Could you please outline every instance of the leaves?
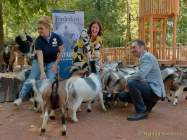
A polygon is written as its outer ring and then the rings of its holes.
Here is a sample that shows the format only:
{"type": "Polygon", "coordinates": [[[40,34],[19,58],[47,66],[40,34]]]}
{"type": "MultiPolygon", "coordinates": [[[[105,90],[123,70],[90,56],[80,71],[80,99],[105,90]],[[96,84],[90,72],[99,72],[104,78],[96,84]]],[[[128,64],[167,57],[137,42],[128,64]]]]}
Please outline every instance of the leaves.
{"type": "MultiPolygon", "coordinates": [[[[138,37],[138,4],[139,0],[130,0],[130,6],[127,5],[127,0],[29,0],[31,1],[25,0],[1,0],[3,7],[3,11],[2,9],[3,14],[4,30],[5,39],[14,39],[17,34],[21,31],[24,30],[33,35],[36,34],[35,26],[38,18],[43,15],[51,15],[51,11],[55,9],[84,11],[85,15],[85,25],[87,28],[91,21],[95,19],[99,19],[102,23],[104,27],[104,34],[105,40],[104,38],[105,43],[109,46],[113,46],[115,45],[119,46],[124,45],[124,40],[126,40],[127,28],[131,34],[130,35],[132,39],[138,37]],[[126,22],[129,17],[130,21],[126,22]],[[128,12],[127,9],[131,9],[128,12]],[[129,14],[129,16],[126,15],[129,14]]],[[[178,17],[177,36],[177,41],[182,43],[187,42],[187,0],[180,0],[180,16],[178,17]]]]}

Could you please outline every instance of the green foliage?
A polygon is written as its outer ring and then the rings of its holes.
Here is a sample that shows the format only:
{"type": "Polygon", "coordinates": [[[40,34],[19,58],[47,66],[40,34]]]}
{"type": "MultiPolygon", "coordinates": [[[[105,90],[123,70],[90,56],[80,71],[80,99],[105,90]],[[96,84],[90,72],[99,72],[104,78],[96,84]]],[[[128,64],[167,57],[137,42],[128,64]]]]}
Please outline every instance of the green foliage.
{"type": "Polygon", "coordinates": [[[177,42],[180,43],[184,44],[187,43],[187,0],[180,0],[180,14],[178,18],[177,33],[177,42]]]}
{"type": "MultiPolygon", "coordinates": [[[[36,35],[36,23],[38,18],[42,15],[47,15],[51,16],[51,11],[55,9],[68,10],[75,10],[84,11],[85,15],[85,25],[87,28],[91,21],[95,19],[99,19],[102,23],[104,28],[104,37],[105,45],[109,47],[125,45],[125,41],[127,37],[127,30],[132,39],[138,37],[138,0],[129,0],[130,4],[128,5],[126,0],[28,0],[1,0],[3,6],[3,10],[4,33],[5,39],[14,39],[16,35],[22,31],[25,31],[33,35],[36,35]],[[130,22],[128,19],[127,12],[130,16],[130,22]]],[[[180,0],[180,15],[178,19],[177,34],[177,42],[183,43],[187,43],[187,0],[180,0]]]]}

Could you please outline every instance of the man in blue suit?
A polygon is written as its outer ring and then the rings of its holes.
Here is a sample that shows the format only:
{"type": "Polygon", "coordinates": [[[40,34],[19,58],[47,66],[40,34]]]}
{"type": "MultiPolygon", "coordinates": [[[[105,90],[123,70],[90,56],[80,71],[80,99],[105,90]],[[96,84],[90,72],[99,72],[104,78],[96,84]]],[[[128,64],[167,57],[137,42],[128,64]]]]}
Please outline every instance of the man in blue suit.
{"type": "Polygon", "coordinates": [[[150,113],[152,109],[155,105],[159,99],[165,97],[165,90],[158,62],[156,58],[150,53],[145,51],[145,43],[141,40],[134,40],[132,43],[131,52],[134,56],[139,58],[139,70],[134,74],[130,77],[128,78],[127,83],[129,91],[128,93],[120,93],[118,94],[118,98],[123,101],[128,101],[132,102],[135,108],[136,112],[136,113],[127,117],[127,120],[132,121],[134,121],[144,119],[148,117],[148,113],[150,113]]]}

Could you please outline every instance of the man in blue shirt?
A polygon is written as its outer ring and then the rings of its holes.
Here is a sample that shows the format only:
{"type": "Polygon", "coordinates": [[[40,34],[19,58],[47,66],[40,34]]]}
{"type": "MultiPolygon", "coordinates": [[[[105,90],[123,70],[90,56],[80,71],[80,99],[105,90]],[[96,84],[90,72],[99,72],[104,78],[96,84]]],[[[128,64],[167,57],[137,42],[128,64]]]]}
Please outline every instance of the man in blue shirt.
{"type": "Polygon", "coordinates": [[[165,90],[158,62],[156,58],[150,53],[145,51],[145,43],[141,40],[136,40],[132,42],[131,52],[134,56],[139,58],[139,70],[127,80],[127,84],[129,91],[128,93],[122,93],[118,94],[119,99],[123,101],[131,101],[134,105],[136,113],[127,117],[127,120],[132,121],[134,121],[144,119],[148,117],[148,113],[151,112],[152,108],[154,107],[158,100],[165,96],[165,90]]]}

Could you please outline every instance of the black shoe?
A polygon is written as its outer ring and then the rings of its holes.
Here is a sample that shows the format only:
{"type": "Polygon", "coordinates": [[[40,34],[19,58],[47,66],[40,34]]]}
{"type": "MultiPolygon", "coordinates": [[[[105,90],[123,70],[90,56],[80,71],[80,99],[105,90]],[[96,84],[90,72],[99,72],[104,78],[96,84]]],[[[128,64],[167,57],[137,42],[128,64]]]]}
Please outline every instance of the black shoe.
{"type": "Polygon", "coordinates": [[[148,117],[148,113],[147,112],[145,113],[136,113],[127,117],[127,120],[130,121],[137,121],[142,119],[146,119],[148,117]]]}

